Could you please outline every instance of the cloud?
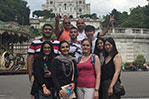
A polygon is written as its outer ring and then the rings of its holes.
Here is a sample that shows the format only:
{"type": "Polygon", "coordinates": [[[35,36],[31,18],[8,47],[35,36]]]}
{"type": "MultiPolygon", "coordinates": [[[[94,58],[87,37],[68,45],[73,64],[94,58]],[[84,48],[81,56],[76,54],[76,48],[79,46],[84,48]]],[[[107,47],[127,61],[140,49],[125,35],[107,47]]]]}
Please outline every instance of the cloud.
{"type": "MultiPolygon", "coordinates": [[[[121,12],[125,11],[129,12],[129,9],[133,7],[133,8],[139,6],[137,5],[143,6],[148,4],[147,0],[86,0],[86,3],[90,3],[91,5],[91,13],[97,13],[99,15],[105,15],[110,13],[114,8],[121,12]]],[[[33,10],[37,10],[41,9],[40,10],[42,9],[41,5],[44,4],[45,4],[46,0],[25,0],[27,1],[29,6],[30,6],[31,12],[35,11],[33,10]]]]}
{"type": "Polygon", "coordinates": [[[87,0],[87,3],[91,3],[91,12],[94,13],[98,13],[100,15],[105,15],[110,13],[114,8],[121,12],[125,11],[129,12],[129,9],[133,7],[137,7],[138,5],[143,6],[148,4],[147,0],[87,0]]]}

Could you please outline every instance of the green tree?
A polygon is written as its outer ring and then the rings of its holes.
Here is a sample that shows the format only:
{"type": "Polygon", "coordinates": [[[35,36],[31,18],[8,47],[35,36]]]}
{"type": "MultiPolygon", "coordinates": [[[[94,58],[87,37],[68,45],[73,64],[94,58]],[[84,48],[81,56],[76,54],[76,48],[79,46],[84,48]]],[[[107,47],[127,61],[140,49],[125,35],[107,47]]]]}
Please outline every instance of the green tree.
{"type": "Polygon", "coordinates": [[[15,21],[22,25],[27,25],[29,24],[29,20],[30,10],[28,6],[27,7],[27,2],[23,0],[0,0],[0,20],[5,21],[3,22],[11,21],[15,21]]]}
{"type": "Polygon", "coordinates": [[[35,10],[33,13],[33,17],[36,17],[34,16],[39,17],[44,17],[45,19],[50,18],[54,18],[55,16],[55,14],[50,11],[46,10],[41,11],[43,10],[35,10]]]}
{"type": "Polygon", "coordinates": [[[98,19],[98,18],[96,13],[92,13],[94,14],[88,14],[80,15],[80,18],[87,18],[94,19],[98,19]]]}
{"type": "Polygon", "coordinates": [[[140,66],[144,66],[143,65],[146,61],[146,60],[143,55],[138,55],[136,59],[135,60],[135,64],[140,66]]]}

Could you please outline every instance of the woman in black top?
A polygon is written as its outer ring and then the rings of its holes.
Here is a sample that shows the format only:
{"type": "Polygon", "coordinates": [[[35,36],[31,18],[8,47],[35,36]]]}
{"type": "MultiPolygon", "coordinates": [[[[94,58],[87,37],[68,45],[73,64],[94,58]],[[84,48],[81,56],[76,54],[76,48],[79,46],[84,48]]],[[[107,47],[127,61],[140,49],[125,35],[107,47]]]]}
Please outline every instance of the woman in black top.
{"type": "Polygon", "coordinates": [[[67,41],[61,41],[59,45],[59,49],[61,53],[60,55],[53,59],[52,64],[52,81],[54,82],[54,86],[59,95],[61,95],[64,99],[68,99],[69,95],[66,92],[66,91],[61,88],[62,86],[67,85],[72,85],[71,90],[72,91],[74,90],[76,81],[76,63],[73,57],[69,55],[69,49],[70,49],[69,45],[67,41]]]}
{"type": "MultiPolygon", "coordinates": [[[[104,46],[105,44],[105,40],[102,38],[98,38],[96,41],[94,54],[98,55],[98,56],[100,60],[101,66],[103,65],[105,56],[105,50],[104,46]]],[[[100,79],[100,83],[99,94],[99,99],[103,99],[102,94],[103,96],[102,89],[102,82],[100,79]]],[[[102,75],[102,74],[101,73],[101,75],[102,75]]]]}
{"type": "Polygon", "coordinates": [[[102,78],[103,86],[102,84],[103,92],[103,99],[120,99],[120,96],[118,96],[115,94],[114,94],[113,90],[113,86],[116,84],[117,80],[120,80],[120,76],[122,61],[121,57],[117,50],[115,42],[113,39],[113,38],[110,37],[106,39],[105,42],[105,60],[103,66],[101,68],[102,74],[102,78]]]}
{"type": "Polygon", "coordinates": [[[31,94],[35,96],[35,99],[53,99],[52,95],[52,91],[51,91],[53,86],[51,78],[51,69],[50,71],[51,62],[54,56],[54,52],[53,47],[51,42],[47,41],[45,41],[41,46],[41,48],[40,55],[36,57],[35,58],[33,64],[33,74],[35,78],[34,82],[32,87],[31,94]]]}
{"type": "Polygon", "coordinates": [[[104,61],[104,57],[105,53],[104,55],[105,49],[104,47],[105,41],[103,38],[98,38],[96,41],[94,54],[98,55],[99,59],[100,59],[101,65],[101,67],[104,61]]]}

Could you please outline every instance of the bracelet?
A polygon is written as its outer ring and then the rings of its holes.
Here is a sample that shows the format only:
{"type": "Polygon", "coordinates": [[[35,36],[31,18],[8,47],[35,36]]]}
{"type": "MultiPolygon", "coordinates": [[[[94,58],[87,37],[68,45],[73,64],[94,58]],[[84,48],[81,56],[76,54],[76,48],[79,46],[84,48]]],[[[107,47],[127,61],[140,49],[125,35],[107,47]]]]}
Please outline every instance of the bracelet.
{"type": "Polygon", "coordinates": [[[44,85],[43,83],[42,88],[46,87],[45,83],[44,85]]]}
{"type": "Polygon", "coordinates": [[[95,89],[93,90],[98,91],[100,90],[95,88],[95,89]]]}

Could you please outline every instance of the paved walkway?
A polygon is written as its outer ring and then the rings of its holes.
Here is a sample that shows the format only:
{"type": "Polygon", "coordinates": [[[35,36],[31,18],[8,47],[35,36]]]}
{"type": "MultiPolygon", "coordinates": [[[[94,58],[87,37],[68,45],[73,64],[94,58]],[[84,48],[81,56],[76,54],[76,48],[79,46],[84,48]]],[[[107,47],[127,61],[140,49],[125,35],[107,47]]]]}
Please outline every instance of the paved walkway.
{"type": "MultiPolygon", "coordinates": [[[[26,75],[0,75],[0,99],[30,99],[30,85],[28,77],[28,75],[24,74],[26,75]]],[[[122,72],[121,77],[122,82],[125,87],[126,91],[126,95],[121,99],[149,99],[149,72],[122,72]]]]}

